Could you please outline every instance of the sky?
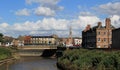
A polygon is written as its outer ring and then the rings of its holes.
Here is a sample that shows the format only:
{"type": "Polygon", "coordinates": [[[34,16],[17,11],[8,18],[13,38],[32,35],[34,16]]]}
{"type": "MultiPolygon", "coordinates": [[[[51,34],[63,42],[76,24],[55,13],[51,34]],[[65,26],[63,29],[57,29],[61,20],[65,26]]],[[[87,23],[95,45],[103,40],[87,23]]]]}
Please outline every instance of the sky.
{"type": "Polygon", "coordinates": [[[18,0],[9,0],[11,1],[5,0],[0,0],[0,33],[2,33],[7,36],[17,37],[20,35],[49,35],[56,34],[60,37],[65,37],[69,36],[69,28],[72,27],[72,32],[74,37],[80,37],[81,35],[81,31],[85,29],[85,27],[89,24],[92,26],[90,27],[96,26],[98,22],[102,22],[103,25],[105,25],[105,22],[104,22],[106,18],[110,18],[111,20],[111,24],[117,28],[119,28],[120,26],[120,0],[18,0]]]}

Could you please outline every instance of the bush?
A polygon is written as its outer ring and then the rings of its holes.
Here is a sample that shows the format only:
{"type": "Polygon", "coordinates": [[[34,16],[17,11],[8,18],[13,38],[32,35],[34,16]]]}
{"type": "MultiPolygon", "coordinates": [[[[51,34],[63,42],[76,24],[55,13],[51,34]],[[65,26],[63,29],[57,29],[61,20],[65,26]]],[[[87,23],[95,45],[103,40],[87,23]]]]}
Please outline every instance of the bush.
{"type": "Polygon", "coordinates": [[[77,49],[75,50],[67,50],[64,52],[62,57],[58,58],[58,64],[62,65],[65,69],[66,67],[66,70],[73,70],[74,67],[74,70],[120,70],[120,51],[111,51],[97,50],[93,50],[81,49],[77,49]]]}
{"type": "Polygon", "coordinates": [[[11,51],[8,49],[4,48],[0,48],[0,60],[11,57],[11,51]]]}

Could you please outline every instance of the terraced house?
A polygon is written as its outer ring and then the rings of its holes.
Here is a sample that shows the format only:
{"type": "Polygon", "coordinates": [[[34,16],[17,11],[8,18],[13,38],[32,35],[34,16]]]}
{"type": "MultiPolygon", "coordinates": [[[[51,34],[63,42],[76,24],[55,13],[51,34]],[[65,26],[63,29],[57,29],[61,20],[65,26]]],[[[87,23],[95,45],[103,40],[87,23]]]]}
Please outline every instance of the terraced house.
{"type": "Polygon", "coordinates": [[[26,36],[24,42],[25,40],[24,44],[27,45],[52,45],[56,44],[56,40],[54,36],[26,36]]]}
{"type": "Polygon", "coordinates": [[[55,44],[55,38],[52,36],[32,36],[31,39],[31,44],[38,45],[48,45],[55,44]]]}
{"type": "Polygon", "coordinates": [[[98,22],[98,25],[91,28],[90,24],[89,26],[88,24],[86,28],[85,29],[85,30],[82,31],[82,47],[89,48],[111,48],[112,40],[112,31],[114,28],[111,24],[111,22],[110,18],[106,18],[105,23],[105,27],[104,25],[103,27],[101,22],[98,22]]]}

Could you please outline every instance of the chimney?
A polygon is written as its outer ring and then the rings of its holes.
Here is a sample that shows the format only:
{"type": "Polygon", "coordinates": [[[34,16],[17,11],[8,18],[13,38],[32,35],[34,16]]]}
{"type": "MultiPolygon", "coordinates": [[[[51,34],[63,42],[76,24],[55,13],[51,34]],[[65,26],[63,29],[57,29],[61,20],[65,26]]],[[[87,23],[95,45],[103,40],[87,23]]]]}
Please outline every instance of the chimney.
{"type": "Polygon", "coordinates": [[[91,27],[89,23],[87,26],[87,30],[90,30],[91,27]]]}
{"type": "Polygon", "coordinates": [[[87,31],[90,30],[91,27],[89,23],[84,30],[85,33],[87,31]]]}
{"type": "Polygon", "coordinates": [[[100,22],[98,22],[98,27],[102,26],[102,23],[100,22]]]}
{"type": "Polygon", "coordinates": [[[106,18],[105,22],[107,30],[108,29],[109,29],[111,25],[111,22],[110,18],[106,18]]]}

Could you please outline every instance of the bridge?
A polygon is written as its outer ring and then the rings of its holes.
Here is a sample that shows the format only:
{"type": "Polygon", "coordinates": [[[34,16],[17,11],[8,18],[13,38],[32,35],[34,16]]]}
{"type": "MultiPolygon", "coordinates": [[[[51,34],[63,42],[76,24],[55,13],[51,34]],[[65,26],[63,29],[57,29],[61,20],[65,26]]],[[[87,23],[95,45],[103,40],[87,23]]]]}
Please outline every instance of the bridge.
{"type": "Polygon", "coordinates": [[[24,46],[18,47],[19,50],[33,50],[44,49],[42,50],[47,49],[57,49],[57,46],[55,45],[28,45],[24,46]]]}
{"type": "Polygon", "coordinates": [[[57,47],[56,45],[28,45],[24,46],[18,47],[19,52],[18,52],[20,56],[39,56],[44,55],[49,56],[47,55],[51,56],[56,53],[57,47]]]}

